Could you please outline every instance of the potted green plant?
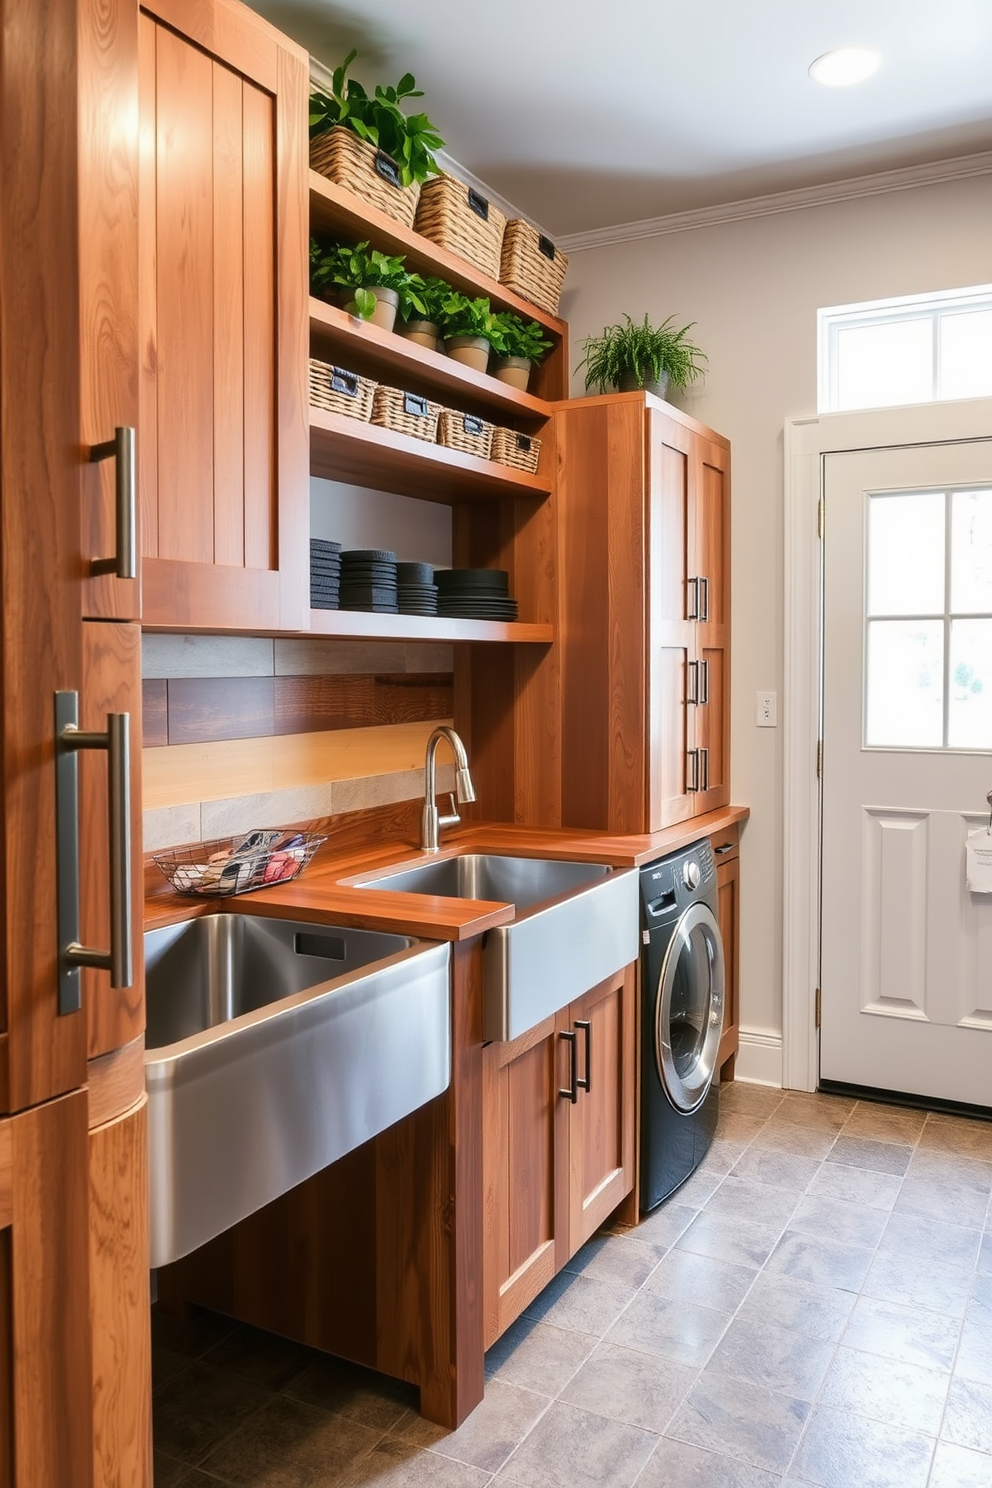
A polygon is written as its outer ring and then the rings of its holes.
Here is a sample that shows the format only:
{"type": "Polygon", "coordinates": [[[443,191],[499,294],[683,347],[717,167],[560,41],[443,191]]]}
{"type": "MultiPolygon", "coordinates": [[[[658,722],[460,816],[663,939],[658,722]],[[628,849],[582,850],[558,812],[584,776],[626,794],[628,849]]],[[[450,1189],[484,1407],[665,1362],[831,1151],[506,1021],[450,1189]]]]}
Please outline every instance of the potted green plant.
{"type": "Polygon", "coordinates": [[[492,311],[489,299],[483,297],[472,299],[452,289],[443,301],[441,307],[441,330],[446,353],[454,359],[481,372],[487,371],[491,350],[502,356],[505,347],[504,330],[496,314],[492,311]]]}
{"type": "Polygon", "coordinates": [[[412,276],[404,267],[404,257],[385,254],[371,248],[368,240],[353,246],[337,244],[324,248],[311,239],[311,286],[319,298],[338,298],[348,313],[388,330],[393,329],[402,294],[407,292],[412,276]]]}
{"type": "Polygon", "coordinates": [[[643,322],[634,323],[629,315],[624,316],[624,324],[608,325],[600,335],[587,337],[583,344],[584,356],[577,369],[586,368],[586,389],[596,386],[604,393],[609,386],[621,391],[644,390],[664,398],[670,386],[682,390],[702,374],[706,354],[686,338],[695,321],[675,330],[673,326],[674,316],[669,316],[659,327],[652,327],[646,313],[643,322]]]}
{"type": "Polygon", "coordinates": [[[395,328],[398,333],[417,344],[435,352],[438,348],[441,334],[440,325],[443,303],[452,292],[450,286],[437,277],[424,277],[411,273],[407,287],[400,290],[399,315],[395,328]]]}
{"type": "Polygon", "coordinates": [[[544,336],[543,328],[535,321],[527,322],[513,312],[498,312],[496,316],[503,333],[503,351],[492,358],[489,370],[497,379],[526,392],[533,367],[551,347],[552,342],[544,336]]]}
{"type": "Polygon", "coordinates": [[[431,175],[442,173],[433,152],[445,143],[426,113],[405,114],[401,105],[423,95],[411,73],[406,73],[395,86],[377,86],[371,96],[359,82],[346,74],[357,53],[354,49],[332,75],[331,91],[316,90],[311,94],[309,112],[310,166],[377,205],[392,216],[412,226],[421,183],[431,175]]]}

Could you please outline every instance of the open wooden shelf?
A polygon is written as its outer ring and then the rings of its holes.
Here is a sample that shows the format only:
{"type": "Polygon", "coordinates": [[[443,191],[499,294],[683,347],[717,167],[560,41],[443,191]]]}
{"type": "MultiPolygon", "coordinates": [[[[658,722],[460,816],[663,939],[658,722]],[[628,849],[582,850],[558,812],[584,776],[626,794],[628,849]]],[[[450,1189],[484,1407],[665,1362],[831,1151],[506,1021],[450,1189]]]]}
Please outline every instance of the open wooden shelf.
{"type": "Polygon", "coordinates": [[[495,307],[511,310],[528,320],[534,319],[559,338],[566,334],[565,324],[478,270],[461,257],[429,241],[415,231],[390,218],[373,205],[311,170],[310,175],[310,228],[355,241],[370,240],[374,247],[386,252],[405,255],[407,267],[421,273],[440,277],[455,288],[475,296],[487,296],[495,307]]]}
{"type": "Polygon", "coordinates": [[[551,479],[540,473],[534,475],[354,419],[311,407],[310,414],[311,475],[397,493],[449,505],[469,500],[492,500],[517,496],[547,497],[551,489],[551,479]]]}
{"type": "Polygon", "coordinates": [[[311,633],[342,638],[451,642],[516,642],[550,644],[554,639],[553,625],[380,613],[316,609],[311,611],[311,633]]]}
{"type": "Polygon", "coordinates": [[[439,402],[454,397],[460,405],[471,405],[466,411],[484,410],[491,421],[510,417],[547,420],[552,414],[551,404],[474,370],[442,354],[424,348],[403,337],[353,317],[341,309],[311,297],[310,302],[311,351],[315,355],[329,354],[349,369],[384,381],[387,373],[395,377],[398,386],[429,390],[439,402]]]}

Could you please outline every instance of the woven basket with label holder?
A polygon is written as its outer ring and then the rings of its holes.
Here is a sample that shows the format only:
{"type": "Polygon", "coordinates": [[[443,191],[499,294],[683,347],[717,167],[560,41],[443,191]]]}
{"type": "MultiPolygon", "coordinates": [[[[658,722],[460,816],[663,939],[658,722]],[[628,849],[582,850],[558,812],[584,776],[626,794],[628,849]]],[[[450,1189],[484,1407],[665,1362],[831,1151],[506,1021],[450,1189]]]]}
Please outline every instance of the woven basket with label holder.
{"type": "Polygon", "coordinates": [[[495,280],[498,276],[506,217],[488,199],[453,176],[443,175],[427,180],[422,188],[415,221],[416,230],[432,242],[457,254],[495,280]]]}
{"type": "Polygon", "coordinates": [[[371,420],[373,424],[432,443],[436,442],[439,416],[441,411],[441,406],[420,395],[403,390],[380,385],[375,388],[371,420]]]}
{"type": "Polygon", "coordinates": [[[368,423],[371,415],[376,382],[348,370],[335,366],[314,358],[309,358],[309,398],[311,406],[357,419],[368,423]]]}
{"type": "Polygon", "coordinates": [[[443,446],[478,456],[484,460],[490,458],[494,429],[493,425],[480,417],[448,409],[442,409],[439,418],[438,443],[443,446]]]}
{"type": "Polygon", "coordinates": [[[499,277],[501,283],[551,315],[557,315],[562,287],[568,265],[568,258],[534,227],[522,219],[513,219],[507,223],[503,239],[499,277]]]}
{"type": "Polygon", "coordinates": [[[496,462],[533,474],[537,471],[542,440],[507,428],[497,427],[494,432],[491,457],[496,462]]]}
{"type": "Polygon", "coordinates": [[[413,225],[421,189],[418,182],[405,187],[400,184],[399,171],[393,158],[360,138],[345,126],[336,125],[310,142],[310,165],[313,170],[381,210],[384,214],[408,227],[413,225]]]}

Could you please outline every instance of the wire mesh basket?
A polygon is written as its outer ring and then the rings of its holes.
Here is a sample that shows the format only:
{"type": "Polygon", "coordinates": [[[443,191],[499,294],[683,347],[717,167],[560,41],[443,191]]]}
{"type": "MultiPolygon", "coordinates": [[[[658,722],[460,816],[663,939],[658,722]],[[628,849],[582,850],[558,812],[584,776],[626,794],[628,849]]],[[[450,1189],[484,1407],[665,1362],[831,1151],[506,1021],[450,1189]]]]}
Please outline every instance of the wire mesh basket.
{"type": "Polygon", "coordinates": [[[290,832],[280,829],[259,829],[237,837],[218,839],[153,854],[153,860],[176,892],[186,896],[225,897],[288,882],[301,874],[326,837],[309,833],[290,832]]]}

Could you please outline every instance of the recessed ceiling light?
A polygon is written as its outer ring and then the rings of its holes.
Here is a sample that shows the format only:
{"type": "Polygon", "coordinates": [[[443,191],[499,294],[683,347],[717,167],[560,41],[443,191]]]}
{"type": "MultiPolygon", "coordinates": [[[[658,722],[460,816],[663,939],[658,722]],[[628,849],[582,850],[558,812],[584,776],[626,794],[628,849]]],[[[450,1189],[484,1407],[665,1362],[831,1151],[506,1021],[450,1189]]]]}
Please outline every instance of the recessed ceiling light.
{"type": "Polygon", "coordinates": [[[846,87],[865,81],[878,70],[880,59],[876,52],[862,48],[851,47],[833,50],[817,58],[809,68],[809,75],[820,84],[831,87],[846,87]]]}

